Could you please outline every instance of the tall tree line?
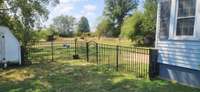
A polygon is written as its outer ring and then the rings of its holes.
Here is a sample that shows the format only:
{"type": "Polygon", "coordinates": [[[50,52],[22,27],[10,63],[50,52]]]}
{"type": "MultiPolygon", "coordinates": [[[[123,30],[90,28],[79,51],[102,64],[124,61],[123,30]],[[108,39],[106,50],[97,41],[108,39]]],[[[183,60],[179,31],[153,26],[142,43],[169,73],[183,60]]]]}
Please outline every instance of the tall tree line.
{"type": "Polygon", "coordinates": [[[133,12],[133,14],[125,19],[126,22],[123,24],[122,28],[122,32],[121,36],[130,39],[137,44],[142,45],[152,46],[154,45],[155,37],[156,28],[157,8],[157,0],[145,0],[144,5],[144,10],[143,12],[139,11],[133,12]]]}
{"type": "Polygon", "coordinates": [[[157,5],[157,0],[145,0],[144,3],[143,11],[139,11],[137,6],[138,6],[139,1],[137,0],[105,0],[104,19],[98,24],[97,28],[97,32],[96,32],[99,37],[101,36],[118,37],[124,37],[130,39],[134,42],[138,44],[142,44],[153,45],[155,38],[156,25],[157,5]]]}
{"type": "Polygon", "coordinates": [[[59,35],[63,37],[72,37],[73,35],[75,23],[75,18],[72,16],[62,15],[60,16],[59,16],[53,19],[53,24],[50,26],[54,27],[55,31],[58,32],[59,35]]]}
{"type": "Polygon", "coordinates": [[[53,19],[53,25],[52,23],[50,27],[53,27],[54,31],[55,31],[62,37],[72,37],[76,35],[77,36],[81,36],[86,33],[89,33],[90,32],[90,28],[88,19],[85,17],[84,16],[80,18],[80,19],[77,23],[77,19],[75,17],[66,15],[60,15],[62,16],[58,16],[53,19]]]}
{"type": "Polygon", "coordinates": [[[87,18],[83,16],[83,18],[82,16],[78,24],[77,29],[77,36],[80,36],[84,34],[85,33],[89,33],[90,32],[90,28],[88,19],[87,18]]]}
{"type": "Polygon", "coordinates": [[[137,5],[138,5],[138,1],[136,0],[105,0],[104,15],[105,19],[107,19],[107,21],[110,21],[112,28],[111,26],[108,32],[108,36],[117,37],[120,35],[121,31],[121,27],[123,23],[124,19],[132,10],[136,9],[137,5]]]}

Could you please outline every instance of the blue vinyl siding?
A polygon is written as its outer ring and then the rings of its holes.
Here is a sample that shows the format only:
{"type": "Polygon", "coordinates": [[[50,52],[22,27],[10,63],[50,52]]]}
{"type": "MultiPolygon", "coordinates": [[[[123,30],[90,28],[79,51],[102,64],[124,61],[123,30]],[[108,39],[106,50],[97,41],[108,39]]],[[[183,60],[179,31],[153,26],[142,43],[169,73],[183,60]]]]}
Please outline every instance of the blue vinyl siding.
{"type": "MultiPolygon", "coordinates": [[[[183,38],[176,36],[175,37],[176,25],[175,27],[176,21],[175,23],[176,17],[176,0],[159,0],[158,7],[157,18],[156,43],[156,47],[159,51],[159,55],[158,60],[160,68],[159,77],[163,79],[175,81],[182,84],[191,86],[196,87],[200,87],[200,26],[199,28],[200,22],[197,22],[195,28],[196,31],[194,39],[189,37],[190,38],[183,38]]],[[[196,20],[200,20],[200,16],[199,18],[200,13],[198,11],[197,13],[196,20]]],[[[197,0],[197,3],[200,4],[200,0],[197,0]]],[[[198,9],[199,11],[200,7],[197,7],[197,11],[198,9]]]]}
{"type": "Polygon", "coordinates": [[[168,80],[176,81],[181,84],[190,86],[194,87],[198,87],[199,89],[200,85],[200,71],[198,71],[186,68],[179,67],[165,64],[160,64],[160,78],[168,80]]]}
{"type": "Polygon", "coordinates": [[[158,61],[161,63],[166,64],[173,65],[181,67],[193,69],[198,70],[200,70],[200,41],[178,41],[169,40],[167,41],[159,41],[158,40],[157,47],[159,50],[159,56],[158,61]]]}

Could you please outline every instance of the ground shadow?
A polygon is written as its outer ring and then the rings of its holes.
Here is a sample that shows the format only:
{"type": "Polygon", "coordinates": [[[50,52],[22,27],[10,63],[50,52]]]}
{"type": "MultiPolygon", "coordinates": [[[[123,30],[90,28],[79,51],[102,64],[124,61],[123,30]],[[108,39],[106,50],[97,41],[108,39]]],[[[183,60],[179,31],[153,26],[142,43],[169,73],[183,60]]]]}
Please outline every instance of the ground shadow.
{"type": "Polygon", "coordinates": [[[86,63],[87,62],[73,61],[63,61],[51,62],[39,61],[41,62],[36,62],[29,66],[25,67],[15,67],[4,70],[0,70],[0,92],[199,92],[200,90],[191,88],[168,82],[159,80],[154,81],[137,79],[133,76],[135,75],[121,73],[113,71],[111,71],[107,69],[103,69],[95,65],[86,63]]]}

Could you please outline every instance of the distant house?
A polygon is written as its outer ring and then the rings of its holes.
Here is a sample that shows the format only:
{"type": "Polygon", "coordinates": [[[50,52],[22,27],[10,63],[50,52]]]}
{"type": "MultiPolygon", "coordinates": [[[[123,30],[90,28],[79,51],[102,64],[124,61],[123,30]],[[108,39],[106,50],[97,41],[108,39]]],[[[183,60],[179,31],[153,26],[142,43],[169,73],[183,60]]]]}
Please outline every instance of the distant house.
{"type": "Polygon", "coordinates": [[[156,44],[156,48],[158,48],[159,52],[158,62],[160,63],[160,77],[164,79],[175,81],[182,84],[193,86],[200,87],[200,0],[159,0],[158,7],[157,27],[156,44]]]}

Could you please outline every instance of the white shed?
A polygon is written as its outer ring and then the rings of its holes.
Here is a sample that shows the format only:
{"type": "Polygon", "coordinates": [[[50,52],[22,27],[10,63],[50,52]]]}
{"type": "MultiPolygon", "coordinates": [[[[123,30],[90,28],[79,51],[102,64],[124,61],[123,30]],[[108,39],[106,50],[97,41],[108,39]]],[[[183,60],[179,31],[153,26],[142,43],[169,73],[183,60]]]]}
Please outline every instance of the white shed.
{"type": "Polygon", "coordinates": [[[7,27],[0,26],[0,63],[5,65],[4,66],[4,67],[8,67],[7,66],[8,63],[12,63],[21,65],[21,51],[20,44],[16,38],[7,27]]]}

